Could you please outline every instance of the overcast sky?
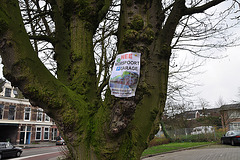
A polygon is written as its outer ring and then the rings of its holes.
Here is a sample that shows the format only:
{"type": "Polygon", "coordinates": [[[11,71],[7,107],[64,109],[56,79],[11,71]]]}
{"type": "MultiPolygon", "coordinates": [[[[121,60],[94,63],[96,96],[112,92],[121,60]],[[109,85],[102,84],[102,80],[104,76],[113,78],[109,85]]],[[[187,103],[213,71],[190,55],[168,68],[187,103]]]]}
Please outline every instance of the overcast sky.
{"type": "Polygon", "coordinates": [[[195,93],[196,92],[201,92],[194,98],[202,98],[209,102],[210,102],[211,107],[215,107],[215,103],[219,100],[220,96],[224,101],[226,103],[232,103],[233,100],[240,100],[240,97],[238,97],[238,88],[240,88],[240,47],[233,47],[221,52],[227,52],[225,53],[229,56],[228,57],[221,59],[214,60],[212,59],[208,59],[205,65],[201,68],[206,71],[205,72],[201,74],[194,76],[194,79],[202,84],[202,86],[197,87],[193,89],[195,93]]]}
{"type": "MultiPolygon", "coordinates": [[[[214,51],[214,55],[225,55],[228,57],[221,59],[207,59],[203,66],[197,69],[203,73],[195,75],[189,78],[194,79],[194,83],[201,84],[201,86],[196,86],[190,89],[192,92],[197,94],[191,98],[196,105],[198,100],[199,102],[199,98],[203,99],[209,102],[209,107],[213,108],[217,107],[215,102],[218,102],[221,97],[225,104],[237,103],[233,101],[240,101],[240,95],[238,96],[240,88],[240,46],[234,47],[229,48],[219,51],[218,50],[214,51]]],[[[239,29],[240,29],[239,23],[237,26],[228,32],[235,33],[232,35],[240,37],[239,29]]],[[[227,7],[226,4],[232,4],[227,1],[217,6],[218,9],[223,10],[227,7]]],[[[231,16],[230,20],[225,19],[227,23],[230,24],[233,22],[232,20],[234,16],[231,16]]],[[[239,43],[240,41],[238,41],[238,45],[239,43]]],[[[215,10],[215,8],[212,9],[215,10]]]]}

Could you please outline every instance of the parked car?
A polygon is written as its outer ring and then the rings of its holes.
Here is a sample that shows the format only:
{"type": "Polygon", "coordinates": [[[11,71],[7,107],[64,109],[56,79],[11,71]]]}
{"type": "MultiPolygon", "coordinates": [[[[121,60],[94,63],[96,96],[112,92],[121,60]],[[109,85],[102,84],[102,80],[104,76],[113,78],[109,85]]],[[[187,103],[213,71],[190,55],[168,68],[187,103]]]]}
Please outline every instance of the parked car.
{"type": "Polygon", "coordinates": [[[56,138],[56,145],[65,145],[65,143],[64,139],[60,136],[59,136],[57,137],[56,138]]]}
{"type": "Polygon", "coordinates": [[[240,131],[229,131],[222,137],[221,138],[221,143],[224,144],[229,144],[233,145],[240,144],[240,131]]]}
{"type": "Polygon", "coordinates": [[[193,128],[192,133],[191,131],[191,135],[197,135],[202,134],[213,133],[214,132],[214,128],[211,126],[199,126],[201,127],[197,127],[193,128]]]}
{"type": "Polygon", "coordinates": [[[0,142],[0,160],[3,158],[14,157],[20,157],[23,151],[22,152],[22,148],[16,147],[11,144],[12,143],[6,142],[0,142]]]}

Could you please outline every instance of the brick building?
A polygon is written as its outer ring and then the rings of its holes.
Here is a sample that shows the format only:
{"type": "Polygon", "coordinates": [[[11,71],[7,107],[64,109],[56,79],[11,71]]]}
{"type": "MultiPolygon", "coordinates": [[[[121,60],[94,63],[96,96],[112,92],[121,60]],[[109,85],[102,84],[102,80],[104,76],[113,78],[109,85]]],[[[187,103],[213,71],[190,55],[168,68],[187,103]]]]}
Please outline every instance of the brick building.
{"type": "Polygon", "coordinates": [[[9,141],[14,144],[29,144],[35,142],[55,141],[59,133],[57,128],[52,119],[46,114],[44,112],[42,108],[31,106],[31,105],[28,99],[20,98],[16,98],[19,92],[17,92],[16,88],[11,87],[10,83],[5,83],[2,88],[3,89],[0,95],[0,141],[9,141]]]}
{"type": "Polygon", "coordinates": [[[223,128],[225,128],[227,130],[240,130],[240,103],[236,103],[238,104],[232,104],[224,105],[220,107],[221,111],[220,110],[221,114],[222,124],[223,128]]]}

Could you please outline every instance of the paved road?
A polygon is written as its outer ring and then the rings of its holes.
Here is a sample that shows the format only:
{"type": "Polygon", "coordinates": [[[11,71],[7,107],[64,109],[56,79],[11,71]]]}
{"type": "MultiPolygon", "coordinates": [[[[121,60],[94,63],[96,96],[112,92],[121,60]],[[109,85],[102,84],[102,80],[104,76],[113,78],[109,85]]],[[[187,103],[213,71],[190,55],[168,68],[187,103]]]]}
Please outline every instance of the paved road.
{"type": "Polygon", "coordinates": [[[47,153],[30,156],[26,156],[17,158],[12,158],[12,160],[57,160],[60,158],[57,158],[62,156],[62,153],[60,152],[50,152],[52,153],[47,153]]]}
{"type": "Polygon", "coordinates": [[[64,150],[63,146],[51,146],[47,147],[33,148],[27,149],[23,149],[23,153],[22,153],[21,157],[17,158],[11,158],[11,160],[55,160],[59,159],[56,157],[61,157],[63,153],[61,152],[64,150]]]}
{"type": "Polygon", "coordinates": [[[229,147],[225,145],[225,146],[213,148],[204,148],[187,150],[170,153],[160,155],[142,159],[145,160],[240,160],[240,148],[239,146],[233,147],[229,147]]]}

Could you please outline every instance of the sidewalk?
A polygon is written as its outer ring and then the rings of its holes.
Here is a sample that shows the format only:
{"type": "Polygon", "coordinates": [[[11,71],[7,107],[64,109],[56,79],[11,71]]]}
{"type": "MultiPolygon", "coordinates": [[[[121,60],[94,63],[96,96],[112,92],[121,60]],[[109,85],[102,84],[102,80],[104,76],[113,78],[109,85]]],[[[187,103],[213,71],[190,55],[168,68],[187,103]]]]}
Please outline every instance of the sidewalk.
{"type": "Polygon", "coordinates": [[[239,160],[240,158],[240,154],[238,146],[237,148],[207,148],[199,149],[187,150],[171,153],[164,154],[156,156],[146,158],[143,160],[239,160]]]}
{"type": "Polygon", "coordinates": [[[142,157],[142,160],[240,160],[240,154],[239,150],[240,148],[239,146],[235,146],[227,145],[215,144],[217,145],[210,145],[203,147],[190,149],[188,150],[180,150],[173,152],[168,152],[156,155],[154,155],[147,157],[142,157]]]}

